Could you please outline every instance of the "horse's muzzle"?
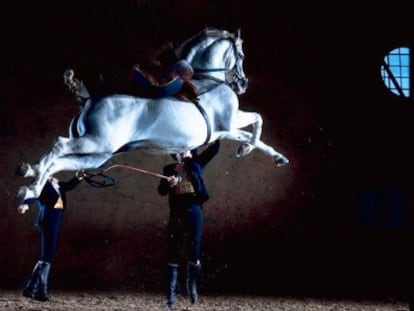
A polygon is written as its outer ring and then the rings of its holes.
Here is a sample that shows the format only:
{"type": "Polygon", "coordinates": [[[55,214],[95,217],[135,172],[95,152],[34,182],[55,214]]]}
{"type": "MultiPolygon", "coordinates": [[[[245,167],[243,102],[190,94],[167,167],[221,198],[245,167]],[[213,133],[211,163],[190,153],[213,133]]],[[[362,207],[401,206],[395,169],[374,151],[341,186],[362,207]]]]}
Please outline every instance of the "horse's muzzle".
{"type": "Polygon", "coordinates": [[[240,95],[245,93],[247,89],[248,85],[248,80],[247,78],[243,78],[243,79],[238,80],[237,84],[237,88],[236,93],[240,95]]]}

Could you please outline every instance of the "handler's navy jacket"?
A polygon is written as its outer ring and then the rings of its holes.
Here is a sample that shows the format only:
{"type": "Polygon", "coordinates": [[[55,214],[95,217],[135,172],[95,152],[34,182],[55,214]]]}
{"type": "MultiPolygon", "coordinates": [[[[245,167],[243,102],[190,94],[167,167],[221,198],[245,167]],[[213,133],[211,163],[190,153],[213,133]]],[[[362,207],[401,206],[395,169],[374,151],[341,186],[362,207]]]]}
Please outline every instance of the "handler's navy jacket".
{"type": "MultiPolygon", "coordinates": [[[[220,144],[219,140],[218,140],[208,147],[199,155],[193,152],[193,158],[188,158],[184,160],[184,168],[187,173],[194,188],[195,192],[194,203],[202,204],[208,200],[209,196],[207,188],[203,181],[202,174],[205,167],[218,152],[220,144]]],[[[181,194],[174,194],[174,187],[170,187],[170,183],[165,179],[161,179],[160,183],[158,187],[158,191],[160,195],[164,195],[169,194],[169,204],[173,205],[177,198],[181,194]]],[[[171,176],[173,175],[177,176],[177,172],[175,171],[175,167],[178,163],[173,163],[164,167],[163,171],[163,175],[167,176],[171,176]]]]}

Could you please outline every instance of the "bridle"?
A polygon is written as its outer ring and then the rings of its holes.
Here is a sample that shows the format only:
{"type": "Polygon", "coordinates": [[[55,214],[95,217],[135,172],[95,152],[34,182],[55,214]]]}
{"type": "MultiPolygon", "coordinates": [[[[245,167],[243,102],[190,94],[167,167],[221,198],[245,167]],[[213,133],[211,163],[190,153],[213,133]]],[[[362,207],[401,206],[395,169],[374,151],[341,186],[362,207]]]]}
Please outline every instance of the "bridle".
{"type": "Polygon", "coordinates": [[[242,74],[238,66],[239,61],[240,63],[240,58],[236,44],[234,36],[229,35],[219,40],[231,40],[232,45],[232,49],[235,60],[235,64],[231,69],[227,68],[205,68],[195,67],[193,68],[194,72],[194,79],[210,79],[218,82],[227,84],[234,90],[239,81],[245,80],[245,78],[242,74]],[[232,77],[230,81],[226,78],[224,81],[208,74],[214,72],[223,72],[230,75],[232,77]]]}

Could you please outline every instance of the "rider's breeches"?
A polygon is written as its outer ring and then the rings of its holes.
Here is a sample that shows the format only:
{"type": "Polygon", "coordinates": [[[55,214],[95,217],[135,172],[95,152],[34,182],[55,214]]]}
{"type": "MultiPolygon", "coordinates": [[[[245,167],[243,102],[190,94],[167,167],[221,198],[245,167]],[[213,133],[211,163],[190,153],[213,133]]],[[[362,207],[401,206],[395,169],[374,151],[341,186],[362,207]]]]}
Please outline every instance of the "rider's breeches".
{"type": "Polygon", "coordinates": [[[39,204],[39,213],[36,225],[40,235],[40,256],[39,260],[44,261],[51,263],[55,255],[57,247],[59,233],[63,219],[63,210],[61,209],[48,208],[42,204],[39,204]]]}

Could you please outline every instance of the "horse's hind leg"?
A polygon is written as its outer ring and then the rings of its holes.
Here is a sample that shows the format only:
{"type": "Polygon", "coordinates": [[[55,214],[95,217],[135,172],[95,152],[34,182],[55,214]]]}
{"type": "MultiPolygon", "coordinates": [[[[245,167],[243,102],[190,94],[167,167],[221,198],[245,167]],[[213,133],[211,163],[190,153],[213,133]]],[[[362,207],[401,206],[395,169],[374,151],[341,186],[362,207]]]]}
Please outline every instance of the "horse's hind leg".
{"type": "MultiPolygon", "coordinates": [[[[46,153],[32,168],[28,164],[29,169],[27,174],[24,176],[32,176],[37,178],[31,183],[29,191],[27,194],[23,193],[27,187],[22,187],[17,194],[17,198],[26,197],[24,198],[33,197],[38,197],[47,179],[50,175],[49,166],[56,162],[62,157],[69,155],[80,156],[94,154],[98,155],[101,154],[112,154],[111,146],[109,144],[99,143],[98,140],[87,137],[73,138],[73,139],[62,137],[58,137],[53,144],[48,153],[46,153]]],[[[58,172],[55,169],[54,172],[58,172]]],[[[21,167],[25,165],[24,163],[21,167]]]]}
{"type": "Polygon", "coordinates": [[[16,197],[19,202],[21,202],[28,198],[39,197],[41,190],[46,182],[48,177],[58,172],[63,171],[69,171],[82,170],[99,167],[109,160],[113,155],[112,153],[104,153],[102,154],[78,155],[69,155],[61,157],[52,163],[44,173],[37,176],[33,182],[27,187],[19,187],[18,193],[16,197]]]}
{"type": "Polygon", "coordinates": [[[72,138],[62,137],[58,137],[54,142],[51,147],[49,151],[35,164],[31,165],[27,163],[23,163],[18,170],[19,174],[25,177],[35,177],[42,172],[46,171],[51,163],[53,163],[56,159],[69,154],[74,154],[78,155],[87,154],[112,153],[110,146],[103,144],[98,143],[96,139],[93,139],[88,137],[72,138]]]}
{"type": "Polygon", "coordinates": [[[59,160],[54,162],[53,164],[48,167],[47,174],[50,176],[58,172],[63,171],[72,171],[92,169],[98,168],[112,158],[113,154],[111,153],[99,153],[101,154],[78,155],[69,155],[59,158],[59,160]]]}
{"type": "Polygon", "coordinates": [[[41,172],[45,170],[52,162],[54,158],[60,156],[65,145],[71,139],[64,137],[57,137],[48,152],[43,156],[41,158],[38,162],[31,166],[29,163],[23,163],[16,171],[17,174],[26,177],[35,177],[41,172]]]}

